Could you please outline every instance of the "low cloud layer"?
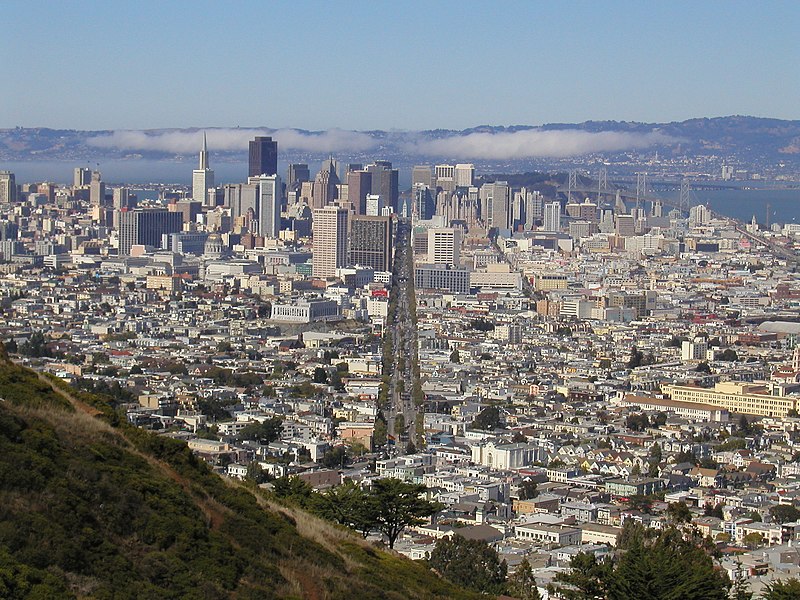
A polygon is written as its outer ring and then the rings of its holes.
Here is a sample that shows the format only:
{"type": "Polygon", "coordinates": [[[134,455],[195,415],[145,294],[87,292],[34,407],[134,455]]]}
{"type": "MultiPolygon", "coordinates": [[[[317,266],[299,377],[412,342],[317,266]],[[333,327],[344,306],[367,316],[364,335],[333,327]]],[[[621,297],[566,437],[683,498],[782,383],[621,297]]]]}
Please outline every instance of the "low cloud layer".
{"type": "Polygon", "coordinates": [[[546,131],[537,129],[493,133],[485,132],[468,134],[433,140],[420,140],[407,144],[406,151],[427,156],[456,157],[492,160],[535,158],[555,158],[575,156],[596,152],[619,151],[644,148],[659,144],[674,142],[674,139],[660,132],[638,133],[628,132],[588,132],[580,130],[568,130],[546,131]]]}
{"type": "MultiPolygon", "coordinates": [[[[215,129],[206,130],[209,151],[247,151],[248,141],[259,135],[271,136],[278,141],[279,149],[301,151],[315,153],[326,153],[342,151],[366,151],[376,146],[376,141],[367,134],[345,130],[333,129],[321,132],[307,133],[292,129],[270,130],[248,129],[215,129]]],[[[179,154],[196,154],[201,147],[203,131],[172,130],[165,131],[119,130],[107,135],[99,136],[89,139],[88,143],[96,147],[132,151],[158,151],[179,154]]]]}

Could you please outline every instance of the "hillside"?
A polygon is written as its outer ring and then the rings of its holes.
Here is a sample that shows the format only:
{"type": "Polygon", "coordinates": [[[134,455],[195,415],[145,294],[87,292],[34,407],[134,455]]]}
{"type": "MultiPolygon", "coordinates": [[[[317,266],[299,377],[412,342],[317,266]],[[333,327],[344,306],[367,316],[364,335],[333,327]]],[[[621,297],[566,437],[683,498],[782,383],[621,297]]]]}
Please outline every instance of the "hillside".
{"type": "Polygon", "coordinates": [[[421,565],[377,549],[358,538],[302,512],[277,507],[243,487],[226,483],[191,454],[185,444],[118,423],[102,399],[85,393],[76,398],[67,386],[0,359],[0,569],[0,598],[32,598],[153,598],[239,598],[468,598],[474,595],[447,584],[421,565]]]}

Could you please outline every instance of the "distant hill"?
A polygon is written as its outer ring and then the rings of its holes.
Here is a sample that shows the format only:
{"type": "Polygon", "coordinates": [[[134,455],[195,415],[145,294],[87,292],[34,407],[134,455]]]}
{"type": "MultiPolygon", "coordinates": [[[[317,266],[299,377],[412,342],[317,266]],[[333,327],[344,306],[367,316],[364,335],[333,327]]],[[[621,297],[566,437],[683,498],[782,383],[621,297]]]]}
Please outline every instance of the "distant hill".
{"type": "MultiPolygon", "coordinates": [[[[590,121],[575,124],[555,123],[538,126],[518,125],[505,127],[486,125],[463,130],[379,131],[352,132],[332,130],[326,132],[299,130],[275,130],[268,127],[238,128],[208,128],[210,150],[217,160],[242,160],[246,158],[246,138],[253,133],[274,133],[280,141],[279,149],[282,160],[293,161],[311,160],[337,153],[350,157],[385,158],[401,164],[437,160],[477,157],[476,162],[502,160],[506,151],[511,152],[510,162],[524,158],[505,148],[499,156],[481,156],[487,143],[484,138],[469,145],[449,144],[448,140],[482,134],[493,136],[510,135],[533,131],[551,134],[577,132],[608,135],[604,143],[585,145],[585,154],[602,157],[618,156],[622,152],[639,149],[665,157],[691,157],[708,156],[725,157],[745,166],[757,166],[765,163],[786,162],[792,165],[800,164],[800,121],[743,116],[712,117],[667,123],[647,123],[611,121],[590,121]],[[629,136],[609,143],[614,134],[629,136]]],[[[194,159],[199,148],[199,129],[166,129],[137,132],[87,131],[19,127],[0,130],[0,169],[3,161],[52,160],[92,161],[106,159],[194,159]]],[[[584,145],[553,141],[553,149],[538,140],[533,143],[539,153],[534,156],[541,160],[549,156],[578,156],[584,153],[584,145]]]]}
{"type": "Polygon", "coordinates": [[[101,397],[78,393],[62,383],[0,359],[0,598],[196,599],[335,598],[470,598],[475,596],[443,581],[424,566],[375,548],[357,537],[299,511],[269,505],[247,488],[222,480],[188,450],[187,444],[134,428],[120,421],[101,397]]]}

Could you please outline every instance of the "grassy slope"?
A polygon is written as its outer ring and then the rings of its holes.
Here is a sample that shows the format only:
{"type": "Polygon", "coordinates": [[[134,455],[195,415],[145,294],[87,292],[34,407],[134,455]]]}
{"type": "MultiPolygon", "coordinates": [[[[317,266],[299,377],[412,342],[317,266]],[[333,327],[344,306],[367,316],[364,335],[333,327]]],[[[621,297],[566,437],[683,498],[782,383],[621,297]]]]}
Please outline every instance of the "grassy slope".
{"type": "Polygon", "coordinates": [[[473,596],[442,581],[421,565],[371,547],[356,536],[299,511],[273,506],[247,489],[226,483],[195,458],[184,444],[117,423],[101,399],[85,394],[74,396],[65,386],[0,360],[0,503],[0,598],[211,598],[460,598],[473,596]]]}

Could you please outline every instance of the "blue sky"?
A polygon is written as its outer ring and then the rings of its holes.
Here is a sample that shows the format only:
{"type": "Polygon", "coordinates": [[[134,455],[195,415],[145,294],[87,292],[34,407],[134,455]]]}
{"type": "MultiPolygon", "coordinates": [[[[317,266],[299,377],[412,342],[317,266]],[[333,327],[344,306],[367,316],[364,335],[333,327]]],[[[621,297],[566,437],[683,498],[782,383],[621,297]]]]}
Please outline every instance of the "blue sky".
{"type": "Polygon", "coordinates": [[[188,2],[114,1],[90,2],[5,0],[2,4],[5,25],[0,46],[5,81],[0,96],[0,127],[35,126],[83,129],[129,129],[226,126],[323,129],[418,129],[604,120],[671,121],[695,117],[740,114],[800,119],[800,47],[796,33],[800,26],[800,2],[516,2],[384,1],[188,2]]]}

